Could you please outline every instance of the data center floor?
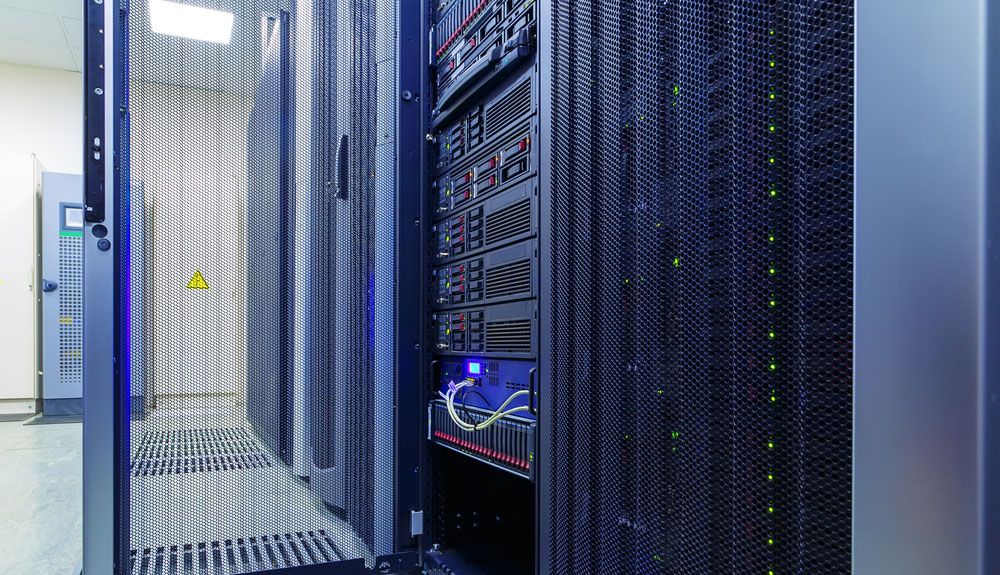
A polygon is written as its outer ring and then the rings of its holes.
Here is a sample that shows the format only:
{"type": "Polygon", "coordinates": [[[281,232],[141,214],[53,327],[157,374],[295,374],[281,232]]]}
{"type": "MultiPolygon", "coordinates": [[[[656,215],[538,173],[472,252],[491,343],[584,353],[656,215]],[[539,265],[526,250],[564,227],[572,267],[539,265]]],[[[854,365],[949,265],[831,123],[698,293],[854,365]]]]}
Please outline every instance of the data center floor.
{"type": "Polygon", "coordinates": [[[0,573],[8,575],[23,575],[43,573],[57,575],[70,575],[79,564],[82,550],[82,423],[51,425],[25,425],[20,421],[0,422],[0,509],[4,510],[0,518],[0,573]]]}
{"type": "Polygon", "coordinates": [[[210,573],[247,572],[347,558],[371,558],[366,547],[347,523],[328,510],[303,480],[293,474],[281,460],[258,440],[243,416],[244,410],[224,405],[177,405],[161,406],[132,424],[131,503],[131,530],[134,574],[185,573],[185,562],[200,574],[199,564],[208,563],[210,573]],[[180,569],[173,571],[169,563],[175,562],[180,569]]]}

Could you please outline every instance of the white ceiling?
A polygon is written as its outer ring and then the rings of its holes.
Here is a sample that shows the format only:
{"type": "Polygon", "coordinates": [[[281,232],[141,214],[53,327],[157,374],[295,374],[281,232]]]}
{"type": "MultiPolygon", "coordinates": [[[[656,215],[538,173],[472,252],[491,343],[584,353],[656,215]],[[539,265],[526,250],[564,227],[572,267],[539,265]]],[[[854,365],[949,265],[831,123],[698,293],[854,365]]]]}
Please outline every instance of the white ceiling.
{"type": "Polygon", "coordinates": [[[0,0],[0,61],[18,64],[82,72],[83,58],[83,33],[82,12],[84,0],[0,0]]]}
{"type": "Polygon", "coordinates": [[[252,94],[259,74],[261,51],[261,17],[263,13],[276,11],[268,8],[284,0],[178,0],[183,3],[234,13],[233,31],[230,43],[226,45],[154,33],[150,26],[147,0],[130,0],[130,72],[133,80],[145,81],[235,93],[252,94]]]}

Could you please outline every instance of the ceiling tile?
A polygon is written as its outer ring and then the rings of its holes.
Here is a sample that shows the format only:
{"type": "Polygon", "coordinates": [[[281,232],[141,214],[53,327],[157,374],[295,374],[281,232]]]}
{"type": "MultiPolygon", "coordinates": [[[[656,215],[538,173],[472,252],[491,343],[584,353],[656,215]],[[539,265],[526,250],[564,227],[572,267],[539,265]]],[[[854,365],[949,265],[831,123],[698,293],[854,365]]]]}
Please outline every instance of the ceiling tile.
{"type": "MultiPolygon", "coordinates": [[[[15,8],[25,10],[50,14],[54,14],[55,12],[52,0],[0,0],[0,7],[15,8]]],[[[82,1],[76,3],[82,5],[82,1]]]]}
{"type": "Polygon", "coordinates": [[[65,46],[42,44],[10,39],[0,38],[0,61],[24,65],[75,71],[79,71],[73,59],[70,49],[65,46]]]}
{"type": "Polygon", "coordinates": [[[58,17],[54,15],[9,8],[0,8],[0,38],[6,38],[40,43],[65,45],[66,41],[58,17]]]}
{"type": "MultiPolygon", "coordinates": [[[[56,12],[61,16],[82,20],[83,16],[83,10],[84,0],[50,0],[54,4],[56,12]]],[[[0,0],[1,2],[5,0],[0,0]]]]}
{"type": "Polygon", "coordinates": [[[64,18],[62,19],[66,32],[67,39],[71,48],[83,48],[83,25],[81,20],[70,18],[64,18]]]}

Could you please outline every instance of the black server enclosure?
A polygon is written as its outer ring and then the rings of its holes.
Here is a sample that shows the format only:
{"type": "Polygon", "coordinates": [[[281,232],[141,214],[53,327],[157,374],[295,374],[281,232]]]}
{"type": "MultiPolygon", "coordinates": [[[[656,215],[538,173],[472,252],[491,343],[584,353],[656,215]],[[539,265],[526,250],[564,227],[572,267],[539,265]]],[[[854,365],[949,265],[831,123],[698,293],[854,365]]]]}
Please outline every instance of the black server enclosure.
{"type": "Polygon", "coordinates": [[[847,573],[851,564],[852,337],[854,16],[852,1],[683,1],[454,0],[428,4],[426,57],[432,96],[426,105],[426,356],[428,439],[426,566],[429,572],[578,574],[619,573],[847,573]],[[493,423],[491,414],[518,409],[493,423]]]}

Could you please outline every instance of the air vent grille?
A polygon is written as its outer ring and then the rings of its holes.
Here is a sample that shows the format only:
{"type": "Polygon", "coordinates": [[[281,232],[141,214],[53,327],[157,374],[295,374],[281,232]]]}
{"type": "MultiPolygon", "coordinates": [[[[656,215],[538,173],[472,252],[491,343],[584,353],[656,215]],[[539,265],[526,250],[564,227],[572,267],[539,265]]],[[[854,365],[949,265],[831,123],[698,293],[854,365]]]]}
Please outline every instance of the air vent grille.
{"type": "Polygon", "coordinates": [[[529,294],[531,290],[531,268],[529,259],[512,263],[486,270],[485,281],[485,297],[489,299],[497,297],[513,296],[520,294],[529,294]]]}
{"type": "Polygon", "coordinates": [[[284,569],[341,561],[345,557],[331,538],[324,530],[310,531],[221,540],[191,544],[164,546],[131,551],[131,575],[225,575],[237,573],[251,573],[275,569],[284,569]]]}
{"type": "Polygon", "coordinates": [[[530,113],[531,109],[531,88],[530,79],[526,79],[503,97],[486,109],[485,131],[487,137],[492,136],[496,131],[501,129],[520,118],[530,113]]]}
{"type": "Polygon", "coordinates": [[[531,320],[524,319],[516,320],[490,322],[486,323],[486,352],[527,353],[531,352],[531,320]]]}
{"type": "Polygon", "coordinates": [[[522,234],[528,233],[531,229],[530,200],[525,198],[486,217],[485,228],[485,242],[487,246],[493,245],[510,239],[522,234]]]}

